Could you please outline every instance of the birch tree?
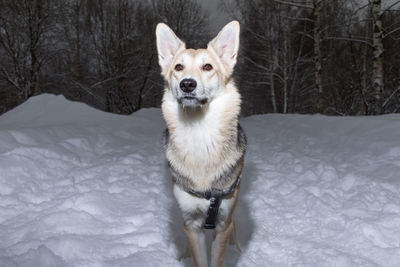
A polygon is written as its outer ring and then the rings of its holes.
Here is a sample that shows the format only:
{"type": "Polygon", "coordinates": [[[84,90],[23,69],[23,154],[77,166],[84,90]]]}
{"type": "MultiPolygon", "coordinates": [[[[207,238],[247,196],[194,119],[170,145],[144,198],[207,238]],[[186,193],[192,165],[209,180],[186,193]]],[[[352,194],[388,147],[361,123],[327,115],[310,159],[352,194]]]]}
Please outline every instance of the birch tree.
{"type": "Polygon", "coordinates": [[[373,39],[372,37],[373,45],[373,87],[375,100],[374,107],[374,114],[382,114],[383,95],[384,85],[383,80],[384,80],[383,57],[384,50],[383,45],[383,39],[382,16],[382,5],[381,0],[373,0],[369,3],[372,5],[373,29],[373,39]]]}
{"type": "Polygon", "coordinates": [[[396,6],[384,8],[385,14],[382,21],[384,30],[383,47],[384,45],[384,83],[385,87],[384,98],[382,106],[383,113],[387,113],[400,112],[400,67],[399,69],[400,61],[400,10],[396,7],[400,7],[400,1],[392,3],[396,6]]]}

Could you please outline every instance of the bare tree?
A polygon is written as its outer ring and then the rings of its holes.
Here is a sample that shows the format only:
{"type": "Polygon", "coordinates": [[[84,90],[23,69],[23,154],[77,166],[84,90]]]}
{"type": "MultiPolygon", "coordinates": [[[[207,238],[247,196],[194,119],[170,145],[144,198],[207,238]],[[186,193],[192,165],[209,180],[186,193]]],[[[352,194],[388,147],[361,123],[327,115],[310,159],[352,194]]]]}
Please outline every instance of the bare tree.
{"type": "MultiPolygon", "coordinates": [[[[236,0],[237,4],[240,8],[241,14],[234,14],[241,19],[244,38],[242,49],[244,62],[238,64],[240,87],[248,88],[242,92],[251,103],[244,103],[244,109],[254,108],[253,103],[259,101],[261,92],[268,92],[272,112],[297,112],[297,100],[303,98],[312,98],[314,94],[310,86],[313,58],[309,40],[310,35],[308,31],[313,20],[303,10],[303,6],[299,7],[288,2],[272,0],[268,1],[244,1],[236,0]]],[[[266,112],[257,107],[257,111],[250,111],[249,113],[266,112]]],[[[315,102],[306,103],[315,109],[315,102]]],[[[229,10],[228,3],[225,7],[229,10]]],[[[306,8],[311,9],[311,5],[306,8]]],[[[301,109],[305,109],[303,104],[301,109]]]]}
{"type": "Polygon", "coordinates": [[[50,58],[51,52],[49,49],[51,41],[51,30],[54,25],[54,17],[57,13],[57,2],[49,0],[23,0],[19,1],[0,1],[0,46],[4,52],[3,58],[0,62],[0,73],[2,78],[18,91],[21,98],[26,99],[33,95],[37,94],[39,90],[39,81],[42,67],[46,61],[50,58]]]}
{"type": "Polygon", "coordinates": [[[314,28],[313,32],[314,48],[314,53],[315,75],[315,84],[317,95],[317,113],[323,113],[324,109],[323,97],[322,76],[321,71],[322,73],[322,68],[321,61],[322,63],[321,42],[322,38],[321,37],[321,10],[322,0],[313,0],[313,8],[314,28]]]}
{"type": "Polygon", "coordinates": [[[384,78],[383,60],[383,55],[384,51],[383,46],[383,39],[382,16],[382,7],[381,0],[373,0],[369,3],[372,5],[373,27],[373,57],[373,84],[375,101],[374,106],[374,114],[382,114],[383,94],[384,85],[383,82],[384,78]]]}

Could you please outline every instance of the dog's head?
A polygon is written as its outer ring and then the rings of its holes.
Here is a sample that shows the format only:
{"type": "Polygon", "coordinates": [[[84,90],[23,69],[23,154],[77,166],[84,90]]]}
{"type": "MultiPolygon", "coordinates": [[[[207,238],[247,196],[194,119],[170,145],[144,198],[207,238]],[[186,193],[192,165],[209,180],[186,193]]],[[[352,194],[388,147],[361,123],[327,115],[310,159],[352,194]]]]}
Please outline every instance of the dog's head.
{"type": "Polygon", "coordinates": [[[186,49],[185,45],[165,23],[158,23],[156,30],[157,46],[159,62],[162,70],[162,74],[167,84],[167,90],[171,90],[178,103],[186,107],[197,107],[202,106],[210,102],[217,96],[223,92],[225,85],[230,79],[237,57],[239,45],[239,35],[240,27],[238,21],[232,21],[224,27],[214,39],[208,43],[207,49],[186,49]]]}

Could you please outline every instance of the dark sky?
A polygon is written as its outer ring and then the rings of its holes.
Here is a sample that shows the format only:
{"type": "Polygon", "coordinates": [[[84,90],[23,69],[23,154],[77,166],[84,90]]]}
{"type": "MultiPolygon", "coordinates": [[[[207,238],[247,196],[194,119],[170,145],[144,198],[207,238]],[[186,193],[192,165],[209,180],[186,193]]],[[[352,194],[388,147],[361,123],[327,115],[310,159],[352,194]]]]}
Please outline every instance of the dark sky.
{"type": "Polygon", "coordinates": [[[204,1],[200,1],[200,2],[203,6],[206,12],[206,14],[209,14],[209,20],[212,33],[212,34],[216,35],[221,28],[226,24],[232,20],[227,14],[220,9],[219,8],[220,0],[202,0],[204,1]]]}
{"type": "MultiPolygon", "coordinates": [[[[209,14],[209,17],[212,34],[217,34],[218,32],[224,25],[232,20],[228,15],[228,14],[218,8],[220,4],[221,0],[200,0],[199,2],[202,4],[206,12],[206,14],[209,14]]],[[[396,9],[400,8],[400,1],[398,0],[382,0],[382,7],[386,7],[393,4],[397,1],[396,9]]],[[[358,1],[360,5],[364,5],[366,4],[368,0],[356,0],[355,3],[358,1]]],[[[230,1],[228,0],[223,0],[226,1],[230,1]]]]}

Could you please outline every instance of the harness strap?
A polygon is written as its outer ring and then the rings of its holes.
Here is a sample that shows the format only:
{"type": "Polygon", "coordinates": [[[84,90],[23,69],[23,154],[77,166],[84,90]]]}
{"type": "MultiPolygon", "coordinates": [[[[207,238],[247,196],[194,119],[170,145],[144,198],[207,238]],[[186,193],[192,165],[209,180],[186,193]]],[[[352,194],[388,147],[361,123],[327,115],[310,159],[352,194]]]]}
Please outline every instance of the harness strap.
{"type": "Polygon", "coordinates": [[[222,190],[213,188],[210,190],[205,191],[201,192],[202,191],[196,191],[192,189],[181,187],[186,192],[196,196],[200,198],[204,198],[208,200],[213,197],[217,197],[219,198],[224,197],[232,193],[236,188],[239,184],[241,179],[241,176],[239,175],[229,189],[225,190],[222,190]]]}
{"type": "Polygon", "coordinates": [[[211,201],[208,209],[207,216],[205,223],[203,227],[206,229],[215,229],[216,225],[215,225],[218,214],[219,209],[221,202],[221,198],[222,198],[232,193],[236,188],[239,184],[241,179],[241,176],[239,175],[229,189],[225,190],[221,190],[212,188],[213,189],[203,192],[201,192],[190,189],[183,188],[184,190],[185,191],[196,196],[200,198],[204,198],[211,201]]]}

